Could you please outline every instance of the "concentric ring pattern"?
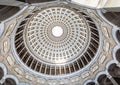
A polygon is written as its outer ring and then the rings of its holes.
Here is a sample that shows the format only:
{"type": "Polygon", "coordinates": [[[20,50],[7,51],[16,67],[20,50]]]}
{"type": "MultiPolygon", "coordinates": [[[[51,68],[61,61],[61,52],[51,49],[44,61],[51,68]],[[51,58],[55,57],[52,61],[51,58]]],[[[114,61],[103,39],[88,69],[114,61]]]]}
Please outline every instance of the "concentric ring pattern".
{"type": "Polygon", "coordinates": [[[26,32],[24,33],[27,33],[26,37],[26,41],[32,52],[33,50],[34,54],[38,56],[37,58],[41,60],[42,59],[47,62],[54,63],[64,63],[70,60],[72,60],[76,57],[81,54],[83,50],[87,45],[86,45],[88,41],[88,36],[89,34],[87,29],[86,24],[84,21],[84,19],[72,11],[68,9],[64,8],[56,7],[52,8],[49,8],[40,12],[33,16],[32,21],[31,19],[26,29],[26,32]],[[59,26],[63,28],[63,32],[64,32],[62,36],[60,37],[56,37],[52,35],[52,28],[56,27],[54,26],[59,26]]]}
{"type": "Polygon", "coordinates": [[[82,69],[83,68],[88,64],[89,64],[94,57],[98,49],[99,45],[99,33],[97,28],[94,22],[86,13],[82,12],[77,12],[76,10],[67,8],[65,7],[49,7],[51,8],[46,8],[42,10],[38,10],[30,14],[20,23],[15,35],[15,45],[16,51],[19,57],[24,64],[33,70],[43,74],[52,75],[63,75],[72,73],[82,69]],[[52,30],[55,26],[59,26],[63,29],[63,33],[61,36],[57,37],[52,34],[52,30]]]}

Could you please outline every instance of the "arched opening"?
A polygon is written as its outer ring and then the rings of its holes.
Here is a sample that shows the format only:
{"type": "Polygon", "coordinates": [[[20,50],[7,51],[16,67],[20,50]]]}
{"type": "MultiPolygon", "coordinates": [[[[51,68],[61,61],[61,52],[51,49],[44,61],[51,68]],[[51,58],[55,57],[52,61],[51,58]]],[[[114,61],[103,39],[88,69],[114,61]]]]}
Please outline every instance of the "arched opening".
{"type": "Polygon", "coordinates": [[[13,79],[9,78],[8,77],[2,85],[17,85],[15,81],[13,79]]]}
{"type": "Polygon", "coordinates": [[[120,68],[115,64],[111,64],[109,67],[108,71],[109,73],[118,84],[120,85],[120,68]]]}
{"type": "Polygon", "coordinates": [[[85,85],[95,85],[95,83],[94,82],[90,82],[85,85]]]}
{"type": "Polygon", "coordinates": [[[120,68],[115,64],[111,64],[109,67],[108,71],[112,77],[120,77],[120,68]]]}
{"type": "Polygon", "coordinates": [[[0,81],[4,75],[4,72],[2,68],[0,66],[0,81]]]}
{"type": "Polygon", "coordinates": [[[117,30],[116,35],[118,41],[120,44],[120,30],[117,30]]]}
{"type": "Polygon", "coordinates": [[[102,75],[100,75],[98,79],[99,80],[97,80],[100,85],[114,85],[108,77],[104,74],[102,75]]]}
{"type": "Polygon", "coordinates": [[[120,63],[120,50],[119,48],[116,52],[116,58],[120,63]]]}
{"type": "Polygon", "coordinates": [[[17,13],[20,9],[19,7],[10,6],[0,5],[0,21],[2,21],[7,19],[17,13]]]}
{"type": "Polygon", "coordinates": [[[109,21],[115,25],[119,27],[120,27],[120,23],[119,25],[120,19],[120,12],[106,12],[102,14],[104,15],[104,17],[109,21]]]}

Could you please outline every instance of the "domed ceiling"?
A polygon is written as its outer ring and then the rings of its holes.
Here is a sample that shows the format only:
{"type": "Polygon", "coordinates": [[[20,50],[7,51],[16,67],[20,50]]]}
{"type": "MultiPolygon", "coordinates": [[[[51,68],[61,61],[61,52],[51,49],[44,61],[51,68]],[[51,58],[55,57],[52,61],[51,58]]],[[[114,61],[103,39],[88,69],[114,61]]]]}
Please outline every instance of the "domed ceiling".
{"type": "MultiPolygon", "coordinates": [[[[5,72],[16,75],[17,80],[21,81],[25,82],[29,82],[30,85],[86,85],[88,81],[97,80],[100,74],[105,73],[109,66],[112,62],[116,62],[115,53],[118,48],[117,44],[118,44],[117,37],[116,39],[115,34],[118,28],[113,26],[104,19],[100,13],[100,11],[98,11],[80,6],[74,3],[62,1],[53,2],[48,3],[44,4],[35,4],[28,6],[24,7],[22,10],[12,17],[8,19],[5,23],[3,27],[4,28],[2,36],[0,38],[0,42],[1,54],[0,61],[4,63],[5,66],[8,70],[5,72]]],[[[23,83],[19,85],[24,85],[23,83]]]]}

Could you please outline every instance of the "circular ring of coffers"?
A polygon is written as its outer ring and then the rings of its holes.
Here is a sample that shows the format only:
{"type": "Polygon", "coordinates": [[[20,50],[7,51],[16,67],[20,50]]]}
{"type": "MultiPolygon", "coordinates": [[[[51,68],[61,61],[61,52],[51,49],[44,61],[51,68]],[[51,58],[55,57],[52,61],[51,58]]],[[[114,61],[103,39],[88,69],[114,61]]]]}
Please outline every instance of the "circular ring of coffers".
{"type": "Polygon", "coordinates": [[[32,14],[30,14],[20,23],[18,28],[17,28],[14,41],[17,54],[22,62],[28,67],[33,70],[46,75],[58,76],[61,75],[67,75],[76,72],[80,70],[90,63],[95,56],[99,47],[99,42],[100,42],[98,29],[95,23],[86,13],[82,12],[78,12],[75,10],[64,7],[52,7],[41,10],[34,11],[32,14]],[[53,36],[52,34],[52,30],[55,26],[59,26],[63,28],[63,32],[62,36],[58,37],[53,36]]]}

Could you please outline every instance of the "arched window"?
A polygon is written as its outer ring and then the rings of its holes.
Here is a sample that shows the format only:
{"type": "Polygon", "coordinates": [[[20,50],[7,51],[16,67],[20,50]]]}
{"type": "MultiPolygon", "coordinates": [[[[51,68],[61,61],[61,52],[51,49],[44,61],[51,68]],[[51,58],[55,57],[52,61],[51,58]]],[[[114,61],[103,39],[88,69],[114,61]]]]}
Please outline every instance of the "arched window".
{"type": "Polygon", "coordinates": [[[4,75],[4,72],[2,68],[0,66],[0,81],[4,75]]]}
{"type": "Polygon", "coordinates": [[[8,77],[2,85],[16,85],[16,83],[13,79],[9,78],[8,77]]]}

